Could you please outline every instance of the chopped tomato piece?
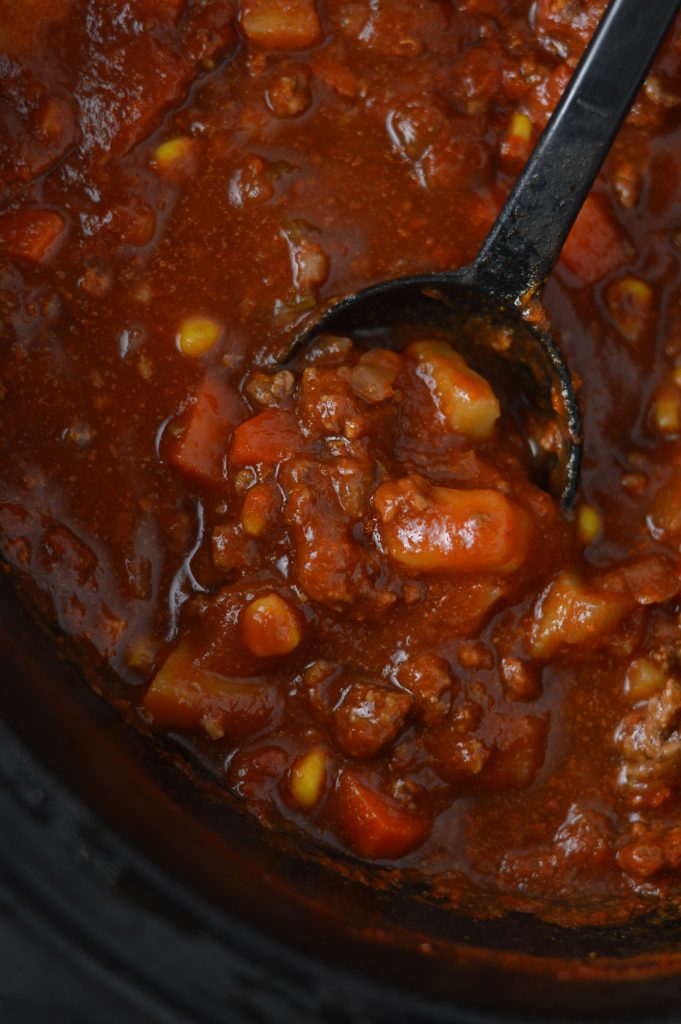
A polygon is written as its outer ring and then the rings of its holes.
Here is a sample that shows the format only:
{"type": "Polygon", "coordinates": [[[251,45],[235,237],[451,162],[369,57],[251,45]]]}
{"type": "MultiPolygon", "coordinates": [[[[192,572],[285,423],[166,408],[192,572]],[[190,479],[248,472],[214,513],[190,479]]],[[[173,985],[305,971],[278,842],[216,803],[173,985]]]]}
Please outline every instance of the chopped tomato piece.
{"type": "Polygon", "coordinates": [[[431,826],[423,814],[402,807],[389,797],[370,788],[362,782],[351,772],[346,770],[341,777],[336,794],[337,801],[336,810],[342,836],[356,853],[363,857],[374,859],[389,859],[400,858],[424,842],[431,826]]]}
{"type": "Polygon", "coordinates": [[[0,216],[0,253],[11,259],[37,264],[42,263],[54,252],[57,243],[65,229],[65,221],[61,215],[51,210],[24,209],[9,212],[0,216]]]}
{"type": "Polygon", "coordinates": [[[391,557],[409,568],[422,571],[477,572],[512,572],[520,566],[527,556],[530,544],[531,524],[527,513],[502,493],[487,489],[465,490],[432,486],[420,477],[415,476],[380,485],[375,494],[374,503],[380,518],[384,541],[391,557]]]}
{"type": "Polygon", "coordinates": [[[203,729],[212,739],[219,739],[226,735],[237,739],[256,732],[267,724],[273,712],[276,699],[276,690],[271,684],[259,678],[252,679],[230,678],[196,667],[187,649],[181,646],[170,654],[153,680],[142,703],[142,707],[151,717],[155,725],[162,729],[178,728],[192,730],[203,729]]]}
{"type": "Polygon", "coordinates": [[[626,263],[628,257],[626,240],[616,222],[608,200],[603,196],[591,194],[586,200],[563,248],[561,259],[564,265],[585,284],[593,284],[626,263]]]}
{"type": "Polygon", "coordinates": [[[233,434],[229,459],[232,466],[239,467],[261,464],[273,465],[289,458],[298,453],[302,448],[303,440],[295,415],[290,411],[278,409],[268,409],[239,425],[233,434]]]}
{"type": "Polygon", "coordinates": [[[187,411],[184,432],[169,446],[168,459],[179,469],[205,483],[218,483],[224,479],[229,435],[234,426],[243,415],[243,408],[238,400],[215,381],[208,378],[187,411]]]}
{"type": "Polygon", "coordinates": [[[241,9],[241,27],[249,42],[263,50],[296,50],[311,47],[320,40],[322,32],[314,0],[242,0],[241,9]]]}

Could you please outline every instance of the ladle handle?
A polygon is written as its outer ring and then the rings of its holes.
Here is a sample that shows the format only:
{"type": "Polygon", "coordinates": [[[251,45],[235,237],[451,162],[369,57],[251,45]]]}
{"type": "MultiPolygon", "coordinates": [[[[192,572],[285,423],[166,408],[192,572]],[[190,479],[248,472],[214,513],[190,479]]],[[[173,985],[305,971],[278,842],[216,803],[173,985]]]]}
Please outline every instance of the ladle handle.
{"type": "Polygon", "coordinates": [[[663,40],[681,6],[681,0],[612,0],[538,143],[487,238],[472,269],[485,291],[504,301],[519,302],[524,295],[541,292],[577,216],[663,40]]]}

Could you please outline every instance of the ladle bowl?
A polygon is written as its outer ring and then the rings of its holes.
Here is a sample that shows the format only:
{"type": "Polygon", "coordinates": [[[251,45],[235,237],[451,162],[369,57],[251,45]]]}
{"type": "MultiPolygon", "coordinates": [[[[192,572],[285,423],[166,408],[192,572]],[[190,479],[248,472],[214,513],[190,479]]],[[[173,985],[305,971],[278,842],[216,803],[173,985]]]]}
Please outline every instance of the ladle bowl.
{"type": "Polygon", "coordinates": [[[582,438],[581,414],[576,386],[549,331],[539,301],[569,233],[645,77],[681,5],[680,0],[612,0],[552,116],[483,245],[477,258],[463,269],[383,281],[330,304],[314,322],[293,338],[283,358],[288,363],[321,335],[344,333],[357,338],[388,330],[394,343],[414,337],[414,332],[444,331],[473,367],[493,384],[505,409],[520,426],[528,442],[540,482],[559,500],[566,513],[573,508],[579,490],[582,438]]]}

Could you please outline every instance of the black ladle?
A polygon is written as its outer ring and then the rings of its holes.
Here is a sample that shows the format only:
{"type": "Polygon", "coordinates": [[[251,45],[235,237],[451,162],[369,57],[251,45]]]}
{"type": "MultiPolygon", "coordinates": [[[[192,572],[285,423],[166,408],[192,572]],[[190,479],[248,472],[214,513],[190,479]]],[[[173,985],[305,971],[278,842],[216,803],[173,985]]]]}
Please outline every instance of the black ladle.
{"type": "Polygon", "coordinates": [[[681,6],[681,0],[612,0],[551,118],[474,262],[457,271],[427,274],[384,281],[334,303],[314,324],[296,337],[286,353],[290,358],[322,334],[349,334],[356,337],[386,328],[395,336],[414,337],[414,330],[446,329],[472,365],[490,379],[501,396],[511,400],[544,481],[566,510],[573,506],[578,491],[581,459],[581,415],[571,376],[543,322],[539,298],[573,224],[665,36],[681,6]]]}

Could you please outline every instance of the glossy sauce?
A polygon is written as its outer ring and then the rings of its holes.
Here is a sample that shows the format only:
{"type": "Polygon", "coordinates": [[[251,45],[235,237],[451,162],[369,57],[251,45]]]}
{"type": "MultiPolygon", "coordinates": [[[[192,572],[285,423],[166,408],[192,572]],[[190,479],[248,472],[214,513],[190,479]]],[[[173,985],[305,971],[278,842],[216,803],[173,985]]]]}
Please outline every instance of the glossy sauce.
{"type": "Polygon", "coordinates": [[[44,0],[30,25],[17,17],[14,0],[0,0],[0,272],[3,330],[0,358],[0,540],[4,557],[42,612],[72,640],[76,656],[100,671],[102,688],[157,742],[178,747],[267,826],[403,872],[426,892],[482,913],[496,906],[618,917],[674,892],[681,861],[681,679],[679,638],[681,452],[680,153],[681,57],[677,35],[669,40],[572,235],[545,299],[553,330],[582,388],[586,429],[583,488],[573,523],[529,479],[524,447],[484,395],[482,419],[457,420],[449,391],[456,340],[426,337],[398,356],[386,336],[372,357],[346,339],[331,339],[283,375],[270,356],[321,302],[393,275],[460,266],[474,256],[605,6],[592,2],[486,0],[352,3],[292,0],[281,22],[281,4],[130,0],[126,3],[44,0]]]}

